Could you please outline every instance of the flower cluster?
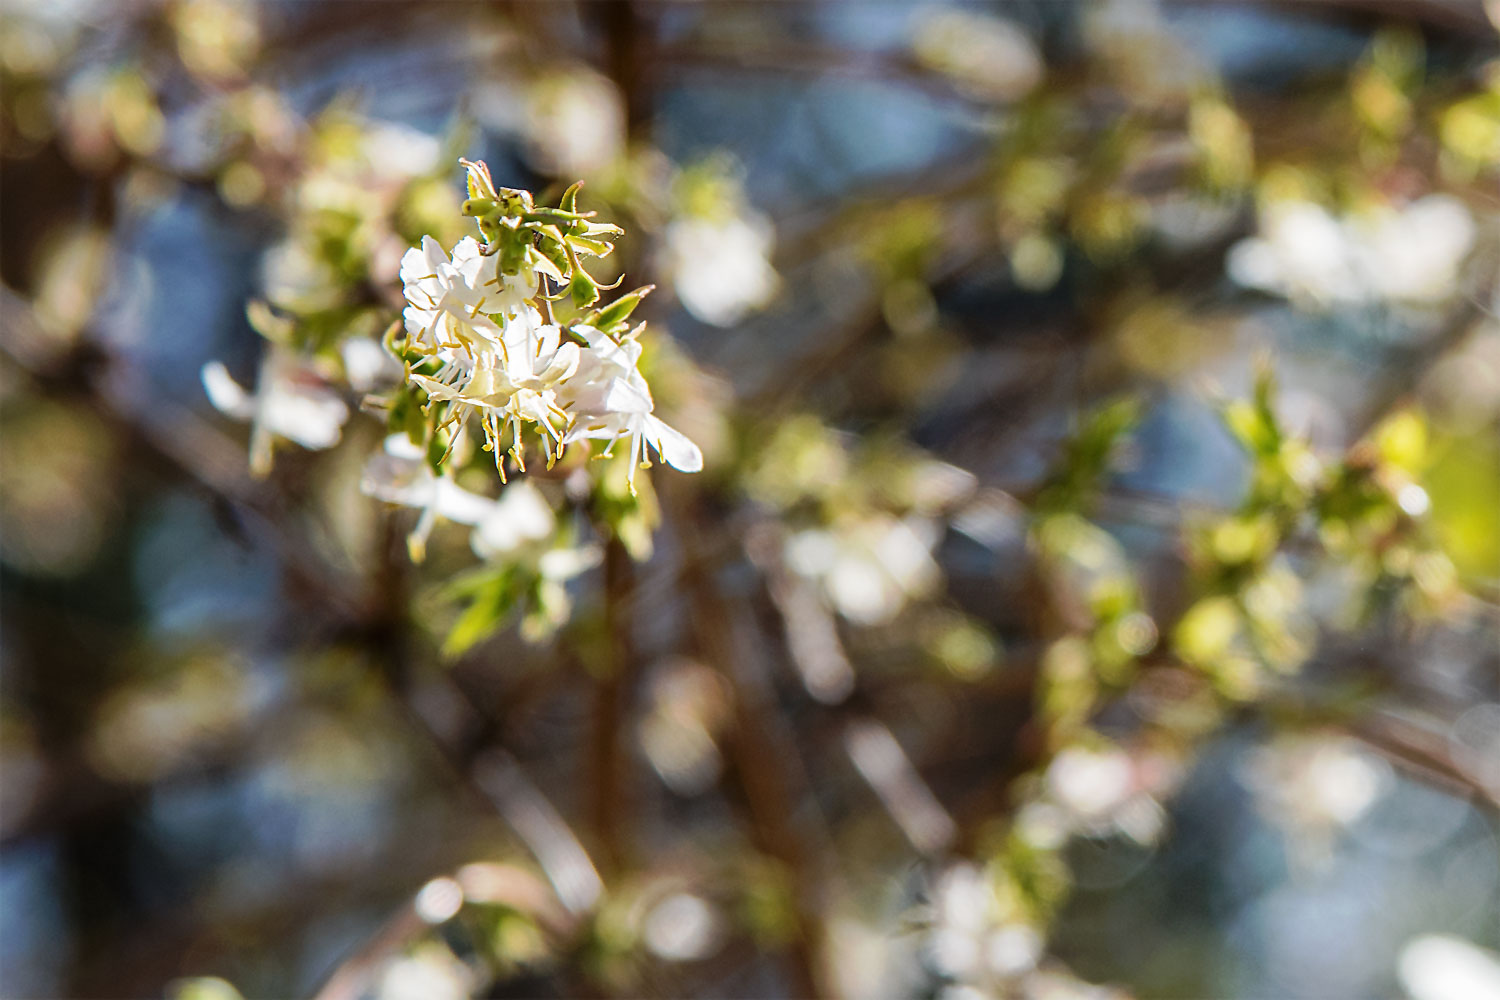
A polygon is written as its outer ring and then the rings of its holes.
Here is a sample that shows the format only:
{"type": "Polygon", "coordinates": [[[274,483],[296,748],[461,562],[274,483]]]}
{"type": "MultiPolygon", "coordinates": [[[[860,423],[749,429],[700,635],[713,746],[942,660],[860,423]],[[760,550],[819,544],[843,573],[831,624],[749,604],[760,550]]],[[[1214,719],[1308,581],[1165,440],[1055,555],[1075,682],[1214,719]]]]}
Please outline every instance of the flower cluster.
{"type": "Polygon", "coordinates": [[[406,301],[404,339],[394,345],[406,363],[410,383],[427,397],[423,406],[435,431],[444,431],[475,416],[503,480],[505,451],[525,471],[523,433],[529,426],[540,439],[549,467],[571,442],[602,440],[606,456],[621,442],[628,453],[632,489],[635,468],[647,465],[648,447],[674,468],[693,473],[703,466],[698,446],[656,417],[650,389],[639,371],[641,326],[630,329],[626,320],[649,289],[649,285],[598,309],[599,285],[582,269],[581,258],[608,256],[618,227],[595,222],[575,208],[577,185],[566,193],[559,208],[536,207],[527,192],[495,187],[484,164],[467,162],[470,195],[463,212],[477,218],[484,243],[465,237],[448,253],[430,236],[404,256],[400,270],[406,301]],[[562,287],[582,314],[571,324],[552,323],[545,281],[562,287]]]}
{"type": "Polygon", "coordinates": [[[1381,205],[1347,217],[1336,216],[1316,203],[1300,200],[1275,201],[1261,210],[1260,235],[1238,242],[1228,254],[1228,273],[1237,283],[1322,308],[1390,302],[1418,305],[1442,304],[1459,291],[1462,266],[1474,244],[1477,232],[1472,215],[1462,201],[1448,195],[1432,194],[1401,207],[1381,205]]]}

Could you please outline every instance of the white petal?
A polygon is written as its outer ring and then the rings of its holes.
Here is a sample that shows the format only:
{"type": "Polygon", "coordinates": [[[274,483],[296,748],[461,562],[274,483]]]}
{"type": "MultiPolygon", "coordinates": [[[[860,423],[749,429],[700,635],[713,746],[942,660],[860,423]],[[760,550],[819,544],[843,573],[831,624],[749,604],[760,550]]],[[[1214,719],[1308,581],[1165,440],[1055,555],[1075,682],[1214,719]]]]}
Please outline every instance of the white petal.
{"type": "Polygon", "coordinates": [[[539,569],[544,577],[554,580],[564,580],[577,575],[598,564],[602,557],[602,550],[596,545],[576,548],[555,549],[544,554],[539,561],[539,569]]]}
{"type": "Polygon", "coordinates": [[[648,393],[642,391],[644,385],[638,386],[622,378],[615,378],[610,381],[605,392],[603,404],[605,411],[613,413],[632,413],[649,414],[655,406],[648,393]]]}
{"type": "Polygon", "coordinates": [[[522,481],[508,486],[503,490],[500,498],[477,524],[470,543],[479,557],[488,559],[507,554],[529,541],[537,541],[550,535],[555,524],[553,511],[540,491],[529,483],[522,481]]]}
{"type": "Polygon", "coordinates": [[[309,449],[318,450],[332,447],[340,441],[342,425],[348,418],[348,407],[336,396],[320,391],[273,394],[268,400],[261,415],[265,426],[276,434],[309,449]]]}
{"type": "Polygon", "coordinates": [[[358,391],[369,391],[381,383],[399,380],[402,373],[401,365],[375,340],[363,337],[354,337],[341,344],[340,350],[347,376],[352,387],[358,391]]]}
{"type": "Polygon", "coordinates": [[[220,361],[213,361],[205,364],[201,370],[201,379],[206,393],[212,405],[221,412],[238,420],[251,420],[254,415],[254,404],[252,398],[245,391],[229,374],[226,367],[220,361]]]}
{"type": "Polygon", "coordinates": [[[448,478],[438,478],[435,488],[435,496],[432,509],[440,516],[457,523],[476,525],[491,517],[498,506],[495,501],[463,489],[448,478]]]}
{"type": "Polygon", "coordinates": [[[697,445],[684,435],[654,416],[646,416],[646,433],[648,441],[655,447],[662,460],[678,470],[691,473],[700,471],[704,465],[701,452],[697,445]]]}
{"type": "Polygon", "coordinates": [[[419,445],[413,442],[406,433],[395,433],[387,436],[384,441],[383,446],[385,452],[393,457],[419,463],[424,457],[424,449],[419,445]]]}
{"type": "Polygon", "coordinates": [[[558,347],[545,368],[536,374],[545,383],[552,383],[571,377],[578,368],[581,355],[579,346],[569,342],[558,347]]]}

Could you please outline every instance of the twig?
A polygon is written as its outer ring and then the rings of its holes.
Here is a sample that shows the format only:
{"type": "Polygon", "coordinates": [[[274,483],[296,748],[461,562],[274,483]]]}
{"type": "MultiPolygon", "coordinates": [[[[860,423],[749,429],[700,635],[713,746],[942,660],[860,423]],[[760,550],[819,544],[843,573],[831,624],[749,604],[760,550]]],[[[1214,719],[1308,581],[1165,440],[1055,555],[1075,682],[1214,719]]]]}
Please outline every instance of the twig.
{"type": "Polygon", "coordinates": [[[629,812],[629,752],[621,733],[627,718],[635,674],[630,622],[627,607],[634,576],[628,552],[616,537],[606,545],[604,568],[605,623],[608,661],[596,683],[589,752],[591,763],[590,786],[592,794],[591,821],[606,869],[614,874],[624,870],[629,854],[629,839],[625,827],[629,812]]]}

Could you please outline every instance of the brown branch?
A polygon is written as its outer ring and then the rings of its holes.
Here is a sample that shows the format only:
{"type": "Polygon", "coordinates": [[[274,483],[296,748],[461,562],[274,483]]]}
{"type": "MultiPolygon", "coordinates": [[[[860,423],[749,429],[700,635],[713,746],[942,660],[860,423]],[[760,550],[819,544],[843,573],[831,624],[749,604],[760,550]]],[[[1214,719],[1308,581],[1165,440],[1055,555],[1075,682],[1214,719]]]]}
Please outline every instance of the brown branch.
{"type": "Polygon", "coordinates": [[[634,577],[629,554],[617,537],[606,544],[604,569],[606,641],[608,656],[603,675],[596,680],[592,724],[589,738],[591,823],[606,871],[617,874],[625,870],[631,847],[626,825],[629,817],[630,752],[622,731],[627,723],[635,675],[635,668],[628,605],[634,577]]]}
{"type": "MultiPolygon", "coordinates": [[[[799,792],[806,786],[796,746],[779,715],[767,671],[754,651],[756,643],[736,633],[748,616],[732,614],[711,569],[690,558],[687,579],[693,633],[702,659],[725,676],[734,692],[734,723],[730,752],[735,774],[747,804],[753,838],[762,851],[782,863],[795,881],[795,907],[799,926],[789,945],[789,969],[794,995],[803,998],[836,996],[828,959],[828,942],[822,920],[826,877],[808,840],[793,819],[800,796],[789,786],[794,782],[799,792]]],[[[676,523],[681,524],[685,546],[691,554],[702,531],[702,513],[677,502],[676,523]]]]}

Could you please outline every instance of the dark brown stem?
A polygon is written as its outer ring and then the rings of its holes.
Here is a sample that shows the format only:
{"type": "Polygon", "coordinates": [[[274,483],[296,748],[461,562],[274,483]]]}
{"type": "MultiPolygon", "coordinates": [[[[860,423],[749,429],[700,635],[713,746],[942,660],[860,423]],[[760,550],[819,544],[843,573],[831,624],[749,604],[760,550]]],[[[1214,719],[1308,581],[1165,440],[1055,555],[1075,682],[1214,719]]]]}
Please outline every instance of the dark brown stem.
{"type": "MultiPolygon", "coordinates": [[[[699,657],[728,679],[734,694],[734,726],[729,749],[733,768],[747,807],[752,837],[758,848],[782,864],[795,882],[794,903],[799,926],[788,946],[788,972],[795,997],[832,997],[837,993],[827,973],[828,946],[822,921],[824,876],[815,853],[793,819],[799,799],[789,780],[800,776],[800,756],[784,725],[779,725],[767,671],[754,652],[755,643],[737,633],[736,624],[743,624],[749,616],[731,611],[709,566],[689,556],[685,582],[699,657]]],[[[698,549],[701,526],[693,522],[699,514],[682,503],[674,515],[674,522],[683,525],[684,544],[690,554],[698,549]]]]}
{"type": "Polygon", "coordinates": [[[604,568],[605,610],[608,658],[596,687],[589,753],[591,765],[590,786],[592,796],[590,820],[606,874],[617,874],[625,869],[631,851],[626,823],[631,801],[628,745],[622,736],[628,717],[635,672],[631,631],[627,608],[633,586],[633,569],[628,553],[619,539],[611,539],[606,548],[604,568]]]}

